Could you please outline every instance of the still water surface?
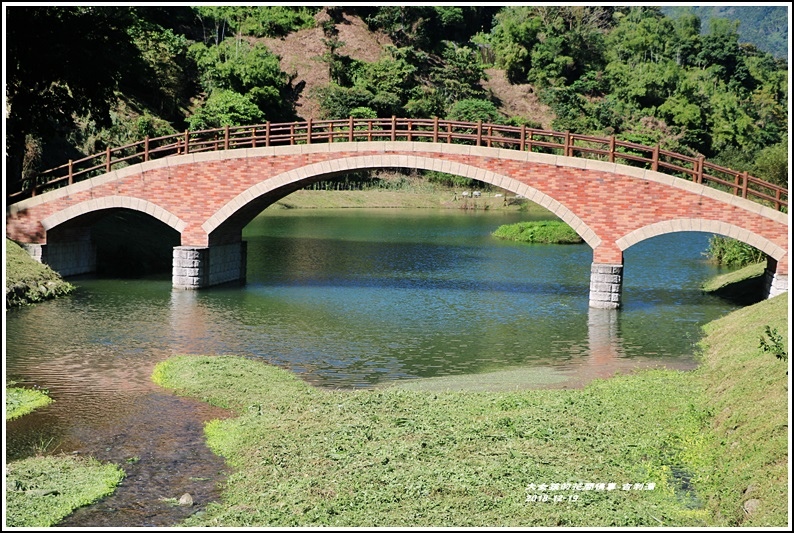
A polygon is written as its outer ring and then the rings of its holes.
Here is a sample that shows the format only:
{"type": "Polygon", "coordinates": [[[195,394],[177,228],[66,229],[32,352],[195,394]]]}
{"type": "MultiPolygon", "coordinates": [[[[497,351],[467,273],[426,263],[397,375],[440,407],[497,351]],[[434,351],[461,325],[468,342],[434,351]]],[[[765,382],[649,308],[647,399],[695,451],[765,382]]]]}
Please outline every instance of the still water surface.
{"type": "Polygon", "coordinates": [[[43,448],[50,452],[82,453],[123,464],[129,475],[116,495],[69,518],[63,525],[168,525],[218,496],[215,484],[225,468],[202,444],[202,421],[223,416],[225,412],[172,396],[149,381],[154,364],[174,354],[191,353],[253,356],[290,370],[314,385],[331,388],[371,388],[428,377],[454,388],[448,377],[478,374],[490,388],[543,387],[578,387],[595,378],[655,365],[684,369],[695,367],[694,351],[701,325],[734,309],[733,304],[701,293],[700,284],[720,271],[703,260],[709,234],[695,233],[664,235],[638,244],[625,252],[623,308],[619,311],[588,309],[591,250],[587,245],[547,246],[501,242],[490,235],[499,225],[529,219],[524,213],[356,209],[348,210],[267,210],[245,229],[248,245],[247,284],[201,291],[172,291],[169,274],[140,280],[80,279],[76,295],[7,313],[7,378],[48,389],[57,402],[7,426],[6,447],[9,461],[43,448]],[[190,491],[198,505],[193,508],[174,508],[160,499],[177,497],[190,491]]]}

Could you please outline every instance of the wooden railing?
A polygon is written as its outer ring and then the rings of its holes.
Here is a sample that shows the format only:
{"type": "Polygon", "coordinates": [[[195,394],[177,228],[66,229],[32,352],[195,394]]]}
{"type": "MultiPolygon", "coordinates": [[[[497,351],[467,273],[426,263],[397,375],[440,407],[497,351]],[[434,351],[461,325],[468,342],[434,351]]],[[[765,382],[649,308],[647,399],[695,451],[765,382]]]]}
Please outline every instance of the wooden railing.
{"type": "Polygon", "coordinates": [[[9,204],[45,191],[87,179],[125,166],[174,155],[243,148],[338,142],[371,141],[405,141],[468,144],[596,159],[646,168],[731,192],[736,195],[762,203],[780,211],[787,211],[788,189],[749,175],[707,162],[701,157],[693,157],[616,139],[599,137],[513,126],[434,119],[410,119],[393,117],[374,119],[312,120],[304,122],[270,123],[195,131],[154,138],[147,137],[142,141],[115,148],[108,147],[104,152],[73,161],[42,172],[32,179],[24,180],[7,199],[9,204]]]}

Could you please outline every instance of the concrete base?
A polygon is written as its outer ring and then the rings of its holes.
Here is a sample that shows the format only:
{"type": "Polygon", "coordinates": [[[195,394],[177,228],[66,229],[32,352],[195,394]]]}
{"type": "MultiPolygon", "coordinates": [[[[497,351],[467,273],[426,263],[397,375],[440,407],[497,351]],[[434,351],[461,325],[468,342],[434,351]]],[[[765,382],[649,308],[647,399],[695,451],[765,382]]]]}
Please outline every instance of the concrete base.
{"type": "Polygon", "coordinates": [[[621,301],[623,265],[595,263],[592,263],[591,268],[590,295],[589,306],[593,308],[612,309],[616,309],[620,307],[621,301]]]}
{"type": "Polygon", "coordinates": [[[246,278],[247,245],[245,241],[235,243],[205,247],[180,246],[173,248],[172,279],[173,288],[193,290],[235,281],[244,282],[246,278]]]}
{"type": "Polygon", "coordinates": [[[37,261],[47,265],[63,277],[91,273],[96,271],[96,248],[90,239],[83,239],[78,241],[48,244],[40,244],[20,243],[23,248],[37,261]]]}
{"type": "Polygon", "coordinates": [[[774,271],[766,270],[765,272],[764,287],[767,298],[771,298],[783,293],[788,292],[788,276],[775,273],[774,271]]]}

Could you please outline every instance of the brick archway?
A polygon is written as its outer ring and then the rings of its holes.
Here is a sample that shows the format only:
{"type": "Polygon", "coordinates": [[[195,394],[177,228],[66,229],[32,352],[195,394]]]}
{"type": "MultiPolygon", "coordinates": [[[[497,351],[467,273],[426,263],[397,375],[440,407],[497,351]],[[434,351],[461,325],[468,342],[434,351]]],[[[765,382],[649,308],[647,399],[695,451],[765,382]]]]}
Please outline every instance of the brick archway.
{"type": "Polygon", "coordinates": [[[180,232],[182,245],[174,251],[174,287],[197,288],[244,277],[245,247],[241,237],[242,228],[265,207],[314,180],[362,169],[389,168],[423,169],[467,177],[500,187],[540,204],[573,227],[593,249],[590,301],[593,307],[619,307],[622,282],[623,249],[655,234],[689,230],[708,231],[730,236],[760,248],[770,257],[769,274],[774,292],[788,290],[788,215],[741,197],[650,170],[597,160],[480,146],[409,141],[378,141],[374,142],[341,142],[237,149],[172,156],[126,167],[10,205],[6,212],[6,235],[17,241],[44,245],[61,224],[84,213],[120,206],[147,212],[180,232]]]}

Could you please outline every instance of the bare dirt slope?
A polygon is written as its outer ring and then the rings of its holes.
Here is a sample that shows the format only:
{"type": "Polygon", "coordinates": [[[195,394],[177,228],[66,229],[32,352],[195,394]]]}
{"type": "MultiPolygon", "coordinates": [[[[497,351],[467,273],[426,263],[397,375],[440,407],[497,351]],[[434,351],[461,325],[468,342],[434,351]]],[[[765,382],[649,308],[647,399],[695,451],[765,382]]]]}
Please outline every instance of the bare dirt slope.
{"type": "Polygon", "coordinates": [[[511,84],[508,80],[504,69],[489,68],[485,71],[488,77],[482,84],[485,89],[490,91],[498,101],[500,110],[507,116],[520,116],[540,123],[544,129],[551,129],[551,122],[554,117],[552,110],[540,101],[532,86],[528,84],[511,84]]]}
{"type": "MultiPolygon", "coordinates": [[[[296,112],[302,120],[319,118],[320,108],[316,98],[312,98],[312,89],[326,85],[330,80],[327,66],[320,58],[326,49],[322,27],[312,28],[293,33],[284,38],[261,39],[281,60],[281,69],[294,77],[292,84],[296,91],[296,112]]],[[[492,68],[485,71],[489,78],[481,83],[498,101],[502,112],[507,116],[520,116],[539,122],[544,128],[549,129],[554,116],[550,108],[539,102],[537,95],[530,84],[512,84],[507,80],[504,70],[492,68]]],[[[392,44],[388,36],[370,31],[364,21],[358,17],[344,14],[342,23],[336,25],[340,39],[344,44],[338,52],[360,61],[373,62],[380,58],[386,45],[392,44]]],[[[330,19],[324,9],[316,17],[318,23],[330,19]]]]}
{"type": "MultiPolygon", "coordinates": [[[[281,58],[281,69],[289,75],[295,77],[292,83],[297,93],[296,112],[304,120],[311,118],[319,118],[319,103],[311,96],[312,89],[326,85],[330,82],[328,67],[320,58],[327,51],[322,28],[318,27],[299,31],[279,39],[263,39],[266,45],[281,58]]],[[[386,44],[392,44],[388,36],[371,32],[364,21],[357,17],[344,14],[342,23],[336,25],[339,40],[345,44],[339,49],[339,53],[360,61],[373,62],[380,58],[386,44]]],[[[325,11],[321,11],[315,18],[319,23],[329,18],[325,11]]]]}

